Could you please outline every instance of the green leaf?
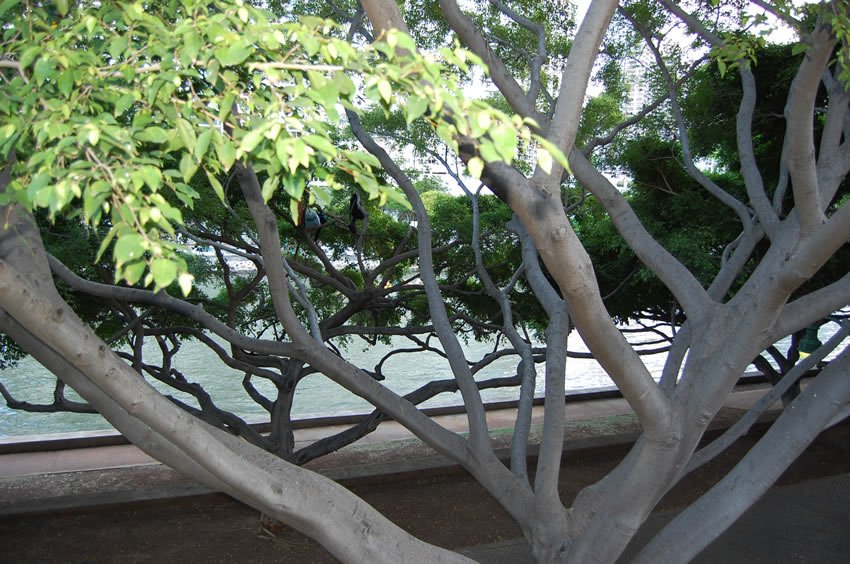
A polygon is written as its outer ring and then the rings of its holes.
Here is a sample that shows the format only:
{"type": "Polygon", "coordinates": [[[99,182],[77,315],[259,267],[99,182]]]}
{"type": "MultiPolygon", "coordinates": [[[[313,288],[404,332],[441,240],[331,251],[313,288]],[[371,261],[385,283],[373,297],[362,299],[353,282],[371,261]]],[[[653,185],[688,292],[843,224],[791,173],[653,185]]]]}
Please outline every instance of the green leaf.
{"type": "Polygon", "coordinates": [[[328,138],[317,134],[309,134],[303,137],[303,141],[315,149],[316,149],[327,156],[332,158],[336,155],[337,151],[336,147],[333,144],[328,138]]]}
{"type": "Polygon", "coordinates": [[[128,37],[125,35],[118,35],[109,41],[108,48],[109,55],[116,60],[120,59],[126,50],[128,45],[128,37]]]}
{"type": "Polygon", "coordinates": [[[300,166],[308,169],[310,161],[310,155],[313,151],[300,139],[295,139],[292,145],[292,153],[287,163],[291,173],[295,174],[300,166]]]}
{"type": "Polygon", "coordinates": [[[156,258],[151,261],[150,271],[153,277],[156,289],[164,288],[171,284],[177,276],[177,265],[171,260],[163,258],[156,258]]]}
{"type": "Polygon", "coordinates": [[[795,56],[799,55],[807,51],[809,47],[805,44],[801,42],[797,42],[792,45],[792,49],[791,53],[795,56]]]}
{"type": "Polygon", "coordinates": [[[181,182],[175,182],[172,186],[177,197],[187,208],[194,209],[194,202],[199,196],[198,192],[194,190],[191,186],[181,182]]]}
{"type": "Polygon", "coordinates": [[[178,279],[178,283],[182,292],[184,296],[188,296],[191,291],[194,280],[194,276],[188,273],[184,272],[179,275],[178,279]]]}
{"type": "Polygon", "coordinates": [[[207,80],[211,85],[216,85],[220,69],[220,65],[217,60],[213,60],[208,63],[206,70],[207,72],[207,80]]]}
{"type": "Polygon", "coordinates": [[[407,101],[404,107],[404,110],[406,114],[406,122],[408,125],[426,113],[428,109],[428,101],[426,98],[418,96],[411,96],[407,101]]]}
{"type": "Polygon", "coordinates": [[[36,202],[38,195],[48,183],[51,177],[45,172],[41,172],[34,175],[27,186],[27,196],[31,202],[36,202]]]}
{"type": "Polygon", "coordinates": [[[63,17],[67,15],[69,7],[67,0],[54,0],[54,4],[59,15],[63,17]]]}
{"type": "Polygon", "coordinates": [[[84,218],[86,221],[97,218],[100,208],[111,192],[111,186],[106,182],[102,180],[92,183],[83,194],[84,218]]]}
{"type": "Polygon", "coordinates": [[[485,139],[481,143],[478,149],[481,156],[485,162],[491,162],[500,161],[501,157],[494,144],[490,141],[485,139]]]}
{"type": "Polygon", "coordinates": [[[537,162],[538,164],[546,174],[551,174],[552,171],[553,161],[551,153],[542,147],[542,146],[537,148],[537,162]]]}
{"type": "Polygon", "coordinates": [[[387,39],[387,43],[396,48],[396,50],[406,50],[412,53],[417,50],[414,40],[408,35],[396,29],[392,29],[388,31],[387,39]]]}
{"type": "Polygon", "coordinates": [[[135,134],[136,139],[143,142],[149,142],[159,144],[165,143],[170,139],[172,134],[160,127],[152,126],[153,127],[148,127],[141,131],[135,134]]]}
{"type": "Polygon", "coordinates": [[[289,205],[291,218],[294,224],[297,225],[300,219],[299,216],[299,201],[295,199],[290,199],[289,205]]]}
{"type": "Polygon", "coordinates": [[[319,41],[316,38],[309,35],[303,35],[299,37],[302,46],[307,54],[311,57],[317,53],[319,49],[320,45],[319,41]]]}
{"type": "Polygon", "coordinates": [[[117,117],[117,116],[121,115],[131,108],[135,101],[134,97],[130,94],[123,94],[115,103],[113,115],[117,117]]]}
{"type": "Polygon", "coordinates": [[[182,118],[177,118],[176,122],[176,126],[179,136],[187,150],[192,151],[196,144],[197,139],[193,128],[189,122],[182,118]]]}
{"type": "Polygon", "coordinates": [[[90,145],[95,146],[97,145],[100,139],[100,130],[96,126],[92,125],[88,129],[86,135],[86,139],[90,145]]]}
{"type": "Polygon", "coordinates": [[[4,145],[13,137],[15,133],[17,128],[14,123],[8,123],[0,128],[0,146],[4,145]]]}
{"type": "Polygon", "coordinates": [[[505,125],[500,124],[489,129],[489,135],[493,141],[495,146],[501,157],[505,162],[510,163],[516,155],[518,144],[517,136],[513,128],[505,125]]]}
{"type": "Polygon", "coordinates": [[[39,58],[36,62],[33,72],[33,77],[38,85],[42,85],[47,78],[52,78],[53,74],[55,70],[53,64],[46,58],[39,58]]]}
{"type": "Polygon", "coordinates": [[[142,236],[136,233],[128,233],[120,236],[117,240],[113,254],[117,267],[143,256],[144,252],[144,240],[142,236]]]}
{"type": "Polygon", "coordinates": [[[470,175],[477,179],[480,178],[484,167],[484,163],[481,159],[477,157],[472,157],[467,164],[468,170],[469,168],[470,175]]]}
{"type": "Polygon", "coordinates": [[[224,123],[232,110],[236,97],[235,93],[231,92],[227,92],[221,102],[219,113],[219,120],[224,123]]]}
{"type": "Polygon", "coordinates": [[[382,79],[378,81],[377,87],[379,94],[386,104],[390,104],[392,97],[392,87],[386,79],[382,79]]]}
{"type": "Polygon", "coordinates": [[[5,0],[0,6],[0,16],[4,15],[7,11],[15,6],[20,3],[20,0],[5,0]]]}
{"type": "Polygon", "coordinates": [[[138,173],[147,185],[154,191],[158,190],[162,182],[162,172],[157,168],[150,165],[146,165],[139,168],[138,173]]]}
{"type": "Polygon", "coordinates": [[[113,226],[108,232],[101,243],[99,247],[95,258],[95,262],[99,262],[102,256],[115,236],[118,230],[118,226],[113,226]]]}
{"type": "Polygon", "coordinates": [[[303,197],[305,186],[305,178],[300,174],[293,175],[287,175],[283,177],[282,182],[284,189],[289,196],[294,199],[300,201],[303,197]]]}
{"type": "Polygon", "coordinates": [[[287,161],[289,161],[293,148],[293,141],[290,137],[280,136],[275,143],[275,153],[282,166],[286,165],[287,161]]]}
{"type": "Polygon", "coordinates": [[[243,40],[228,45],[219,47],[214,50],[215,57],[222,66],[235,66],[244,62],[251,54],[253,50],[247,42],[243,40]]]}
{"type": "Polygon", "coordinates": [[[214,174],[207,170],[207,176],[210,183],[214,191],[221,201],[225,201],[225,195],[223,187],[214,174]]]}
{"type": "Polygon", "coordinates": [[[197,137],[197,141],[194,147],[194,158],[199,161],[202,160],[208,149],[212,135],[212,128],[207,128],[197,137]]]}
{"type": "Polygon", "coordinates": [[[337,90],[341,95],[346,96],[353,94],[356,90],[354,83],[344,72],[339,71],[334,74],[333,81],[337,90]]]}
{"type": "Polygon", "coordinates": [[[42,45],[37,45],[29,48],[25,50],[19,59],[19,63],[21,68],[25,68],[29,66],[36,57],[43,49],[42,45]]]}
{"type": "Polygon", "coordinates": [[[354,162],[363,163],[369,166],[376,168],[381,168],[380,161],[373,155],[364,151],[352,151],[348,153],[349,159],[354,162]]]}
{"type": "Polygon", "coordinates": [[[260,129],[256,129],[248,132],[243,138],[239,148],[242,153],[249,153],[255,149],[259,145],[263,138],[264,130],[260,129]]]}
{"type": "Polygon", "coordinates": [[[202,44],[202,38],[194,29],[183,34],[183,53],[190,62],[194,61],[197,57],[200,51],[202,44]]]}
{"type": "Polygon", "coordinates": [[[230,140],[215,146],[217,156],[225,171],[229,171],[233,165],[235,161],[236,149],[234,143],[230,140]]]}
{"type": "Polygon", "coordinates": [[[198,167],[197,164],[189,153],[184,153],[179,166],[180,171],[184,182],[189,183],[192,178],[197,171],[198,167]]]}
{"type": "Polygon", "coordinates": [[[262,198],[266,204],[271,198],[275,190],[278,181],[275,176],[271,176],[265,180],[262,186],[262,198]]]}
{"type": "Polygon", "coordinates": [[[489,129],[492,122],[492,119],[488,111],[482,111],[477,114],[475,119],[476,123],[481,130],[485,131],[489,129]]]}
{"type": "Polygon", "coordinates": [[[533,135],[534,139],[547,151],[551,154],[554,159],[569,173],[571,169],[567,158],[564,154],[558,147],[546,139],[537,135],[533,135]]]}
{"type": "Polygon", "coordinates": [[[124,267],[122,272],[124,280],[130,285],[134,285],[139,281],[147,266],[146,262],[143,260],[138,260],[128,264],[124,267]]]}

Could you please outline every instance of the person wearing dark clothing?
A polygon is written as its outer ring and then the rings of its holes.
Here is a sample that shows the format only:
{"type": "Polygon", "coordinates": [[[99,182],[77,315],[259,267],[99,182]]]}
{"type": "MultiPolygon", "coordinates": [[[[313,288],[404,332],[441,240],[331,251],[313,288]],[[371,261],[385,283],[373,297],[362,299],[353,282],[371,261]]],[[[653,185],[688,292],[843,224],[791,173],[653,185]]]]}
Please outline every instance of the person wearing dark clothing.
{"type": "Polygon", "coordinates": [[[356,233],[356,221],[366,219],[366,211],[362,204],[359,194],[356,192],[351,195],[349,206],[349,217],[350,221],[348,227],[352,233],[356,233]]]}

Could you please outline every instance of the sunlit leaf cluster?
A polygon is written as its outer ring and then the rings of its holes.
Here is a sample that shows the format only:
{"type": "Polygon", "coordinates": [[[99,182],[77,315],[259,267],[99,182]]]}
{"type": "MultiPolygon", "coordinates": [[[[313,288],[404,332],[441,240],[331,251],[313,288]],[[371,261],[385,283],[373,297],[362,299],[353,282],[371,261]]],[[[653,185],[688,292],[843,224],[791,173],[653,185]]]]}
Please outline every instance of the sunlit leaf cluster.
{"type": "Polygon", "coordinates": [[[400,109],[408,123],[425,116],[443,140],[455,147],[458,134],[476,141],[479,155],[470,166],[474,173],[486,162],[513,159],[520,136],[529,136],[522,124],[480,102],[467,100],[445,69],[447,64],[465,69],[474,58],[462,49],[445,49],[439,54],[419,55],[409,37],[395,31],[370,46],[355,46],[339,37],[334,22],[313,18],[282,22],[238,0],[187,0],[156,3],[83,3],[73,6],[9,1],[0,5],[3,23],[0,148],[4,160],[16,158],[5,200],[57,214],[77,214],[85,222],[110,228],[99,253],[111,252],[118,280],[163,288],[177,280],[185,293],[193,283],[184,260],[178,256],[175,229],[183,223],[181,208],[192,208],[199,195],[190,183],[197,174],[203,174],[219,198],[225,199],[226,176],[238,161],[250,166],[263,178],[262,195],[268,201],[281,189],[289,196],[294,217],[305,194],[315,197],[340,186],[337,175],[353,178],[372,200],[406,203],[400,193],[377,180],[378,161],[366,152],[340,148],[331,137],[343,109],[356,110],[369,100],[389,110],[400,109]]]}

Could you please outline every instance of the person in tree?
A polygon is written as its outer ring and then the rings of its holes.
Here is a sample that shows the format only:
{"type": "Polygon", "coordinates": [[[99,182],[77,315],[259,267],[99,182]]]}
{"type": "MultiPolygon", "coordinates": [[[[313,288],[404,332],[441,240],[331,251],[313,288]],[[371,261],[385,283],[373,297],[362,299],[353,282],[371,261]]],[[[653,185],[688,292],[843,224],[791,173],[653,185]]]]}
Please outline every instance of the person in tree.
{"type": "Polygon", "coordinates": [[[356,233],[356,221],[365,219],[367,215],[360,198],[359,193],[355,192],[351,195],[349,206],[349,217],[350,221],[348,227],[352,233],[356,233]]]}

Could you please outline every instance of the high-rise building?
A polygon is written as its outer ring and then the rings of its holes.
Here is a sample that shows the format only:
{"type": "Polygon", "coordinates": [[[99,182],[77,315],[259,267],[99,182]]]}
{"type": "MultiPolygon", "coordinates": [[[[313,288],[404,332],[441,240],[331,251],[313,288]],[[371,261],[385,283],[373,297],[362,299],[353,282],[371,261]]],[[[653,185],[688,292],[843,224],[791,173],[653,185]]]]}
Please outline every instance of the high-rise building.
{"type": "Polygon", "coordinates": [[[646,72],[646,68],[641,58],[627,58],[623,60],[623,65],[622,69],[624,80],[628,89],[628,94],[624,109],[625,114],[629,116],[633,115],[642,110],[649,101],[649,90],[647,82],[645,79],[646,72]]]}

